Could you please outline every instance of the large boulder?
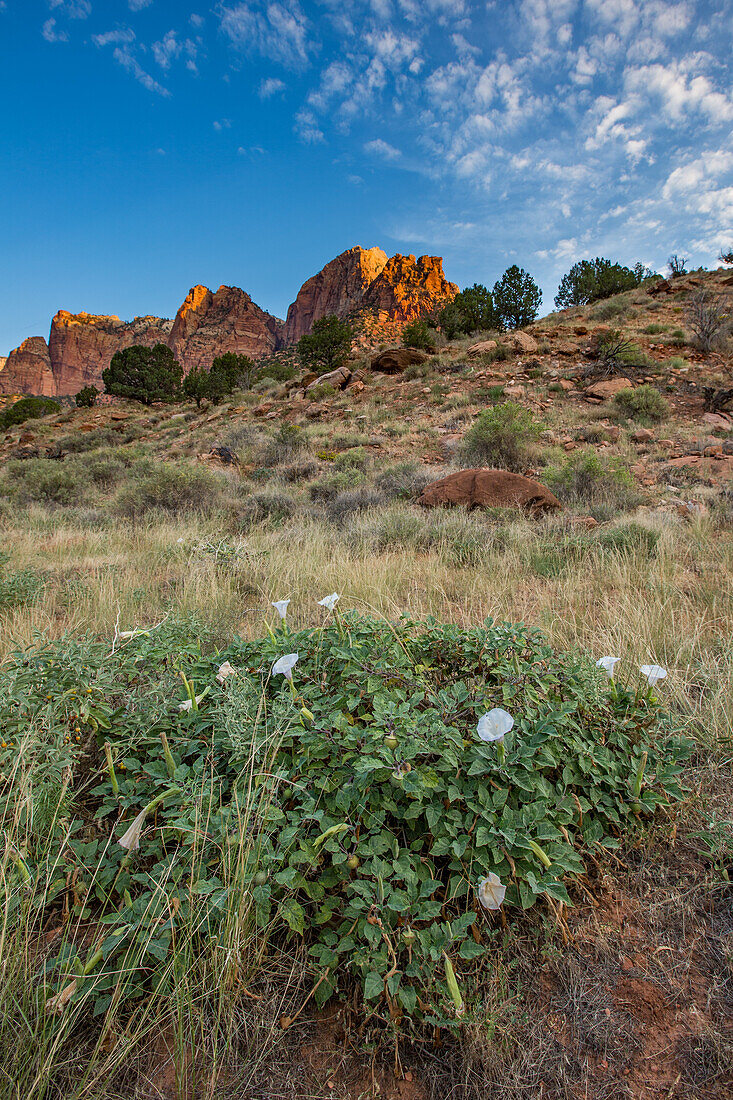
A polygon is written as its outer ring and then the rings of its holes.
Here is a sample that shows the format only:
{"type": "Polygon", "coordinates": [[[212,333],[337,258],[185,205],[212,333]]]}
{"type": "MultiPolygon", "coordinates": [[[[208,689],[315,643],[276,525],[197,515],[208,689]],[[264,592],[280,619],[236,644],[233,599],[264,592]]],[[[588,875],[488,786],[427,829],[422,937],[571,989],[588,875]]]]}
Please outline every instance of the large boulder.
{"type": "Polygon", "coordinates": [[[396,348],[383,351],[371,360],[371,370],[389,374],[401,373],[407,366],[414,364],[420,364],[427,361],[428,357],[424,352],[413,348],[396,348]]]}
{"type": "Polygon", "coordinates": [[[513,347],[516,352],[521,353],[533,353],[537,352],[539,346],[537,340],[528,333],[518,330],[513,330],[502,336],[502,342],[513,347]]]}
{"type": "Polygon", "coordinates": [[[351,379],[352,373],[350,369],[342,366],[323,375],[317,376],[309,381],[305,388],[306,393],[322,385],[330,385],[336,390],[344,389],[351,379]]]}
{"type": "Polygon", "coordinates": [[[588,399],[595,401],[604,401],[613,397],[621,391],[633,388],[633,384],[628,378],[621,376],[616,376],[602,380],[592,383],[585,387],[584,394],[588,399]]]}
{"type": "Polygon", "coordinates": [[[534,516],[560,510],[562,506],[559,500],[544,486],[534,480],[512,472],[494,469],[474,468],[459,471],[428,485],[422,493],[418,502],[427,507],[450,506],[463,506],[469,509],[480,507],[514,507],[524,509],[534,516]]]}
{"type": "Polygon", "coordinates": [[[466,353],[468,357],[473,357],[493,353],[497,347],[497,341],[493,340],[485,340],[472,345],[468,348],[466,353]]]}

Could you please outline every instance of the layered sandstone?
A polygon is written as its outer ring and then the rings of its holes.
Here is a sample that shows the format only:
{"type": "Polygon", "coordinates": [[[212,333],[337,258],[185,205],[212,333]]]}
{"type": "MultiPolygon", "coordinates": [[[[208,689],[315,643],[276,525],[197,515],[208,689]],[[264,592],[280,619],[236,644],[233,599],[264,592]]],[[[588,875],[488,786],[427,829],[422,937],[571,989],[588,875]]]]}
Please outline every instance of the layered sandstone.
{"type": "Polygon", "coordinates": [[[59,396],[75,394],[84,386],[91,384],[103,389],[102,373],[109,364],[114,353],[132,345],[153,346],[157,343],[166,343],[171,330],[172,321],[155,317],[139,317],[130,322],[122,322],[118,316],[91,315],[84,312],[73,314],[61,309],[53,318],[49,342],[50,361],[54,387],[50,394],[59,396]]]}
{"type": "Polygon", "coordinates": [[[343,252],[303,284],[295,300],[289,308],[282,336],[284,345],[295,343],[304,335],[310,332],[314,321],[328,315],[347,316],[360,307],[366,292],[388,263],[388,257],[381,248],[364,249],[358,246],[343,252]]]}
{"type": "Polygon", "coordinates": [[[454,298],[459,293],[459,286],[447,281],[443,273],[442,258],[434,256],[422,256],[416,259],[414,255],[404,256],[396,253],[387,263],[369,287],[362,300],[362,308],[387,315],[391,321],[405,323],[425,315],[441,304],[454,298]]]}
{"type": "Polygon", "coordinates": [[[48,344],[44,337],[30,337],[10,353],[0,374],[0,393],[5,394],[27,393],[42,396],[54,396],[55,391],[48,344]]]}
{"type": "Polygon", "coordinates": [[[282,323],[258,307],[247,293],[238,288],[221,285],[215,294],[203,285],[192,288],[178,312],[171,329],[168,343],[186,373],[195,367],[210,367],[214,358],[227,352],[235,352],[257,359],[272,353],[278,345],[282,323]]]}

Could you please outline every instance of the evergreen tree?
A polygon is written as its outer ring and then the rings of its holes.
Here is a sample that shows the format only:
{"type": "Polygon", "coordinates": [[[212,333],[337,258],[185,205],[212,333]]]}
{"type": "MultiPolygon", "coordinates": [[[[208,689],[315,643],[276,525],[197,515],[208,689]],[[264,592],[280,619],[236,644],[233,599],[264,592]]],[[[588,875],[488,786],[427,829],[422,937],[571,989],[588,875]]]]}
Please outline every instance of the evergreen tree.
{"type": "Polygon", "coordinates": [[[532,323],[536,318],[542,298],[542,292],[530,274],[516,265],[512,265],[504,273],[501,279],[496,282],[493,289],[493,301],[495,311],[502,327],[509,329],[517,329],[532,323]]]}
{"type": "Polygon", "coordinates": [[[303,365],[320,374],[329,372],[342,365],[350,354],[354,333],[352,325],[335,315],[329,315],[315,321],[310,334],[302,336],[297,346],[299,356],[303,365]]]}
{"type": "Polygon", "coordinates": [[[588,304],[634,288],[652,273],[640,262],[629,268],[602,257],[597,257],[592,260],[584,260],[577,263],[562,278],[554,302],[557,309],[588,304]]]}
{"type": "Polygon", "coordinates": [[[180,394],[182,370],[171,349],[166,344],[158,343],[152,348],[139,345],[133,345],[113,355],[109,366],[102,375],[106,391],[111,394],[139,401],[148,406],[155,401],[172,401],[180,394]]]}

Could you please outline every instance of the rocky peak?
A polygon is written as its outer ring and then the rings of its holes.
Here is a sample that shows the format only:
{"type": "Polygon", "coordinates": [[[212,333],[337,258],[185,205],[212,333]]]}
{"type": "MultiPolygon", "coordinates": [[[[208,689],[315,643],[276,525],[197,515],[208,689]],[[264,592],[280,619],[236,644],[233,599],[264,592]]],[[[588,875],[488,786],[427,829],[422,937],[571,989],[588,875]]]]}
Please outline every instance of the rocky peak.
{"type": "Polygon", "coordinates": [[[114,315],[94,315],[83,312],[74,315],[62,309],[53,317],[49,341],[50,362],[55,388],[52,393],[59,396],[74,394],[87,384],[103,388],[102,373],[109,364],[114,353],[134,344],[150,346],[160,342],[167,342],[172,324],[170,320],[153,317],[139,317],[130,322],[124,322],[114,315]]]}
{"type": "Polygon", "coordinates": [[[43,396],[54,396],[55,390],[48,345],[44,337],[29,337],[17,348],[13,350],[7,358],[4,369],[0,370],[0,393],[5,394],[27,393],[43,396]]]}
{"type": "Polygon", "coordinates": [[[416,259],[414,255],[397,254],[390,259],[370,286],[363,299],[363,307],[387,314],[390,320],[405,323],[424,315],[441,303],[452,299],[459,291],[459,287],[445,279],[441,257],[424,255],[416,259]]]}
{"type": "Polygon", "coordinates": [[[365,249],[357,246],[347,250],[328,263],[323,269],[304,283],[289,309],[283,332],[283,344],[297,343],[301,336],[310,332],[314,322],[324,316],[335,314],[341,317],[345,317],[359,307],[368,288],[382,271],[388,262],[387,254],[380,248],[365,249]]]}
{"type": "Polygon", "coordinates": [[[248,294],[236,287],[223,285],[214,293],[202,285],[192,288],[178,312],[170,333],[169,344],[186,373],[194,367],[203,366],[209,367],[216,356],[229,352],[244,354],[256,359],[272,352],[277,347],[282,323],[256,305],[248,294]]]}

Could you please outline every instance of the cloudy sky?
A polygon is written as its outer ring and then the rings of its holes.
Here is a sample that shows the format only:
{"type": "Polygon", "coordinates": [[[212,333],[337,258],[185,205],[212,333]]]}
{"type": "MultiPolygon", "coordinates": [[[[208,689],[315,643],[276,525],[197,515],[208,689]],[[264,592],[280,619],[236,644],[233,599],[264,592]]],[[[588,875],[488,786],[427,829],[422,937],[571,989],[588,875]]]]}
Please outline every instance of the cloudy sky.
{"type": "Polygon", "coordinates": [[[45,335],[54,310],[172,315],[193,283],[240,285],[263,307],[282,316],[303,280],[346,247],[379,245],[389,252],[441,254],[448,277],[463,285],[492,282],[514,261],[537,277],[549,311],[559,278],[577,259],[599,255],[661,268],[672,251],[683,251],[696,264],[713,265],[721,245],[733,242],[733,4],[728,0],[165,0],[0,0],[0,70],[6,108],[0,117],[4,291],[0,299],[0,355],[29,335],[45,335]]]}

